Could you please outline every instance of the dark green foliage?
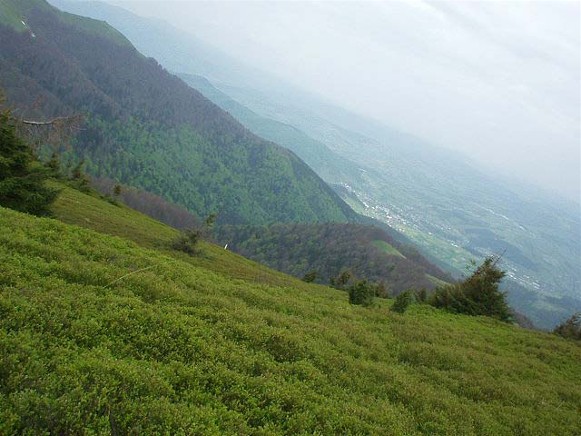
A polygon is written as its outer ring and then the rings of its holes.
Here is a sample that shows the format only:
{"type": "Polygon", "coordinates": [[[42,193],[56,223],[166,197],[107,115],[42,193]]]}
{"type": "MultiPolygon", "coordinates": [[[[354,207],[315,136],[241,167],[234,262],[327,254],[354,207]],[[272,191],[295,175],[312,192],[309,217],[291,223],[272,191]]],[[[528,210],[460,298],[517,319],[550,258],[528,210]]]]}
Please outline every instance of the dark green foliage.
{"type": "Polygon", "coordinates": [[[176,250],[184,252],[190,255],[195,255],[198,251],[197,246],[201,238],[201,231],[198,229],[191,229],[182,231],[178,238],[172,243],[172,248],[176,250]]]}
{"type": "Polygon", "coordinates": [[[404,313],[407,309],[414,301],[414,293],[409,290],[399,294],[396,298],[391,310],[398,313],[404,313]]]}
{"type": "Polygon", "coordinates": [[[422,288],[414,293],[415,296],[415,300],[419,303],[426,303],[428,299],[428,293],[426,289],[424,288],[422,288]]]}
{"type": "Polygon", "coordinates": [[[331,286],[337,289],[345,289],[349,282],[353,280],[354,278],[352,271],[347,269],[348,270],[343,270],[335,277],[330,278],[329,282],[331,286]]]}
{"type": "Polygon", "coordinates": [[[349,296],[349,300],[350,304],[366,306],[367,307],[372,305],[374,301],[376,292],[376,287],[365,280],[360,280],[349,286],[347,289],[349,296]]]}
{"type": "Polygon", "coordinates": [[[483,263],[476,269],[472,275],[461,282],[456,284],[442,287],[437,289],[430,299],[432,305],[439,308],[444,308],[452,312],[473,315],[484,315],[508,322],[512,320],[511,312],[506,300],[506,295],[499,290],[499,284],[506,273],[499,268],[497,264],[500,258],[491,256],[485,259],[483,263]]]}
{"type": "Polygon", "coordinates": [[[85,161],[81,159],[77,164],[72,170],[70,178],[71,186],[84,192],[88,192],[91,190],[89,177],[86,174],[84,170],[85,161]]]}
{"type": "Polygon", "coordinates": [[[308,272],[303,276],[302,280],[307,283],[309,283],[314,282],[317,277],[317,273],[318,274],[316,270],[313,270],[308,272]]]}
{"type": "Polygon", "coordinates": [[[336,282],[343,271],[350,270],[356,277],[377,283],[382,282],[385,289],[378,291],[378,295],[386,296],[388,292],[397,293],[410,288],[435,288],[434,283],[428,278],[427,274],[437,277],[444,281],[453,280],[409,247],[398,242],[382,229],[371,226],[359,224],[326,223],[324,224],[277,224],[269,226],[218,226],[214,237],[223,244],[228,243],[231,250],[276,269],[301,278],[314,269],[318,272],[316,282],[323,284],[331,283],[331,286],[341,288],[347,283],[336,282]]]}
{"type": "Polygon", "coordinates": [[[554,333],[563,337],[566,338],[578,340],[581,340],[581,312],[579,312],[574,314],[564,322],[560,324],[554,329],[554,333]]]}
{"type": "Polygon", "coordinates": [[[58,191],[45,185],[52,172],[35,159],[29,146],[17,135],[13,120],[9,112],[5,111],[0,113],[0,205],[6,207],[36,215],[46,215],[50,214],[49,207],[58,195],[58,191]]]}

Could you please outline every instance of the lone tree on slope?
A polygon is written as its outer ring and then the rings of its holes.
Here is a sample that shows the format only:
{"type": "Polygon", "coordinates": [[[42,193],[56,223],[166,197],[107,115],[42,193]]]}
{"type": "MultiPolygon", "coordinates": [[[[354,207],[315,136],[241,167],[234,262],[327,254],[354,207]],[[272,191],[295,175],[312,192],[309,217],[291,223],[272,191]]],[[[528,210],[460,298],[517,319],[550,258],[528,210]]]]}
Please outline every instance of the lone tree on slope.
{"type": "Polygon", "coordinates": [[[506,273],[497,266],[501,256],[489,256],[476,269],[471,276],[456,284],[443,287],[436,290],[431,299],[430,303],[436,307],[444,308],[452,312],[473,315],[486,315],[509,323],[512,319],[511,311],[506,301],[506,293],[499,291],[499,286],[506,273]]]}
{"type": "Polygon", "coordinates": [[[57,198],[58,191],[47,187],[45,183],[52,172],[35,158],[30,146],[18,136],[14,119],[12,117],[9,110],[0,111],[0,205],[20,211],[37,215],[49,215],[49,205],[57,198]]]}

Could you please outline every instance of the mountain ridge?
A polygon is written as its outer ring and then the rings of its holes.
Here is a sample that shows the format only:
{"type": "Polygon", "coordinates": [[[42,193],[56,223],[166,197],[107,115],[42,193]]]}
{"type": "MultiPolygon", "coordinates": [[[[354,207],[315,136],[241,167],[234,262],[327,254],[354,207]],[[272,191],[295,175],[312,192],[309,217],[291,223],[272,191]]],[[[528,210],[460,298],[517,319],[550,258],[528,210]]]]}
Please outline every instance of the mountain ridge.
{"type": "Polygon", "coordinates": [[[32,105],[33,95],[17,84],[29,81],[37,84],[31,89],[44,98],[34,111],[48,116],[79,111],[87,113],[85,128],[80,133],[74,148],[77,159],[84,158],[89,172],[95,175],[117,178],[124,183],[169,196],[171,200],[187,207],[201,217],[217,211],[222,221],[234,223],[295,220],[302,221],[347,221],[356,219],[356,214],[309,168],[294,153],[259,138],[250,132],[199,93],[168,73],[152,59],[146,59],[132,46],[119,45],[110,40],[63,23],[58,12],[31,8],[27,19],[36,33],[34,39],[25,33],[19,34],[8,28],[3,29],[2,63],[19,74],[3,74],[2,83],[12,104],[32,105]],[[174,163],[181,162],[190,164],[176,168],[174,163]],[[171,147],[161,154],[161,144],[171,147]],[[170,186],[164,178],[177,179],[170,186]],[[148,166],[144,177],[137,173],[148,166]],[[205,187],[195,183],[205,178],[205,187]]]}

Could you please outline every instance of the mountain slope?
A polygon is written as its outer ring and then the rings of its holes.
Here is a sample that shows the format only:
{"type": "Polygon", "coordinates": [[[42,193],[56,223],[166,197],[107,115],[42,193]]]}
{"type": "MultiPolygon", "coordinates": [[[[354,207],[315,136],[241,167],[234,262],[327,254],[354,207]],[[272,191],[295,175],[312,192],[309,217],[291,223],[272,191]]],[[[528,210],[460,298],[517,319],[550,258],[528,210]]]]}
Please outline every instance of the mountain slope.
{"type": "Polygon", "coordinates": [[[250,130],[261,137],[281,145],[291,150],[307,162],[312,168],[316,168],[317,173],[329,183],[360,177],[361,169],[351,161],[336,154],[322,143],[313,139],[300,130],[290,125],[261,116],[255,113],[232,99],[212,85],[206,78],[189,74],[178,74],[182,79],[191,86],[199,91],[207,98],[229,113],[250,130]]]}
{"type": "MultiPolygon", "coordinates": [[[[75,108],[86,113],[86,121],[74,144],[74,154],[85,159],[89,173],[98,176],[106,176],[160,195],[172,201],[186,206],[200,216],[217,211],[219,223],[246,224],[268,224],[272,222],[326,222],[367,221],[357,215],[307,167],[287,150],[258,138],[244,129],[229,116],[178,79],[166,73],[153,60],[144,58],[126,41],[102,38],[98,34],[112,35],[106,22],[93,22],[88,33],[84,31],[90,20],[67,15],[65,21],[60,13],[32,9],[25,18],[35,33],[35,38],[27,32],[16,33],[7,28],[1,53],[3,65],[13,66],[15,82],[26,76],[36,89],[36,94],[49,96],[36,109],[41,114],[74,113],[75,108]]],[[[419,255],[412,259],[400,262],[406,265],[406,283],[410,286],[421,287],[427,284],[423,267],[430,264],[419,255]]],[[[21,88],[23,98],[30,98],[30,89],[21,88]]],[[[14,100],[15,86],[8,86],[7,90],[14,100]]]]}
{"type": "Polygon", "coordinates": [[[73,151],[76,159],[84,158],[90,174],[115,178],[124,183],[161,195],[201,216],[217,211],[222,222],[241,223],[344,221],[355,219],[355,214],[319,177],[291,152],[257,137],[244,128],[230,116],[159,66],[154,60],[143,57],[123,38],[111,38],[115,31],[105,24],[61,13],[38,0],[26,8],[14,0],[4,0],[15,10],[20,10],[29,31],[17,31],[8,26],[0,26],[0,61],[2,66],[0,82],[12,104],[21,108],[34,107],[29,115],[53,116],[80,112],[85,114],[85,125],[76,138],[73,151]]]}
{"type": "Polygon", "coordinates": [[[409,289],[433,289],[436,285],[434,278],[440,284],[446,281],[451,282],[452,278],[428,262],[414,249],[395,240],[380,228],[356,224],[277,224],[266,227],[242,226],[221,226],[217,229],[216,238],[232,250],[275,269],[300,278],[313,271],[317,273],[316,282],[326,284],[346,270],[351,271],[357,279],[383,283],[386,292],[392,296],[409,289]]]}
{"type": "Polygon", "coordinates": [[[228,110],[253,131],[278,139],[303,138],[292,147],[294,139],[286,143],[329,183],[335,185],[342,197],[359,212],[386,222],[404,234],[447,269],[461,274],[470,259],[506,251],[503,258],[509,274],[511,304],[534,319],[537,325],[549,329],[576,310],[581,310],[581,243],[579,206],[566,204],[534,189],[523,187],[476,168],[460,156],[431,146],[425,142],[334,106],[258,71],[214,49],[206,43],[180,32],[161,22],[140,18],[120,8],[97,2],[75,2],[52,0],[64,7],[109,21],[122,30],[143,52],[153,56],[173,71],[189,74],[189,79],[212,100],[228,110]],[[210,84],[191,75],[203,76],[210,80],[210,84]]]}
{"type": "Polygon", "coordinates": [[[174,231],[132,211],[66,188],[55,209],[60,217],[117,237],[48,219],[41,219],[0,208],[0,369],[0,432],[4,434],[27,432],[76,433],[167,433],[240,434],[261,433],[474,434],[574,434],[579,427],[579,345],[552,335],[527,331],[488,319],[451,315],[426,306],[412,306],[404,316],[389,311],[387,301],[372,309],[350,306],[344,292],[304,283],[258,266],[220,248],[204,244],[201,255],[194,258],[165,249],[174,231]]]}

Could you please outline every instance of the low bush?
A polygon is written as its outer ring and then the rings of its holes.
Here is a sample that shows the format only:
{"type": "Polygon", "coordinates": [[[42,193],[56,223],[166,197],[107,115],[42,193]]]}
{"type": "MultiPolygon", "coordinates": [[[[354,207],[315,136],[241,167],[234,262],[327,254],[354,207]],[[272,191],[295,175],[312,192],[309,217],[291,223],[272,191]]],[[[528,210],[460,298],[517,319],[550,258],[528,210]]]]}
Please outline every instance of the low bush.
{"type": "Polygon", "coordinates": [[[374,286],[365,280],[361,280],[348,287],[349,298],[349,302],[355,305],[370,306],[373,304],[376,290],[374,286]]]}
{"type": "Polygon", "coordinates": [[[577,312],[565,321],[556,327],[553,332],[556,334],[569,339],[581,340],[581,312],[577,312]]]}
{"type": "Polygon", "coordinates": [[[408,290],[402,293],[397,296],[391,310],[399,313],[403,313],[406,311],[410,304],[412,304],[414,300],[414,296],[412,292],[408,290]]]}
{"type": "Polygon", "coordinates": [[[176,250],[181,251],[190,255],[194,255],[197,254],[198,250],[197,246],[200,240],[201,234],[200,230],[196,229],[190,229],[181,232],[177,239],[172,243],[172,248],[176,250]]]}

